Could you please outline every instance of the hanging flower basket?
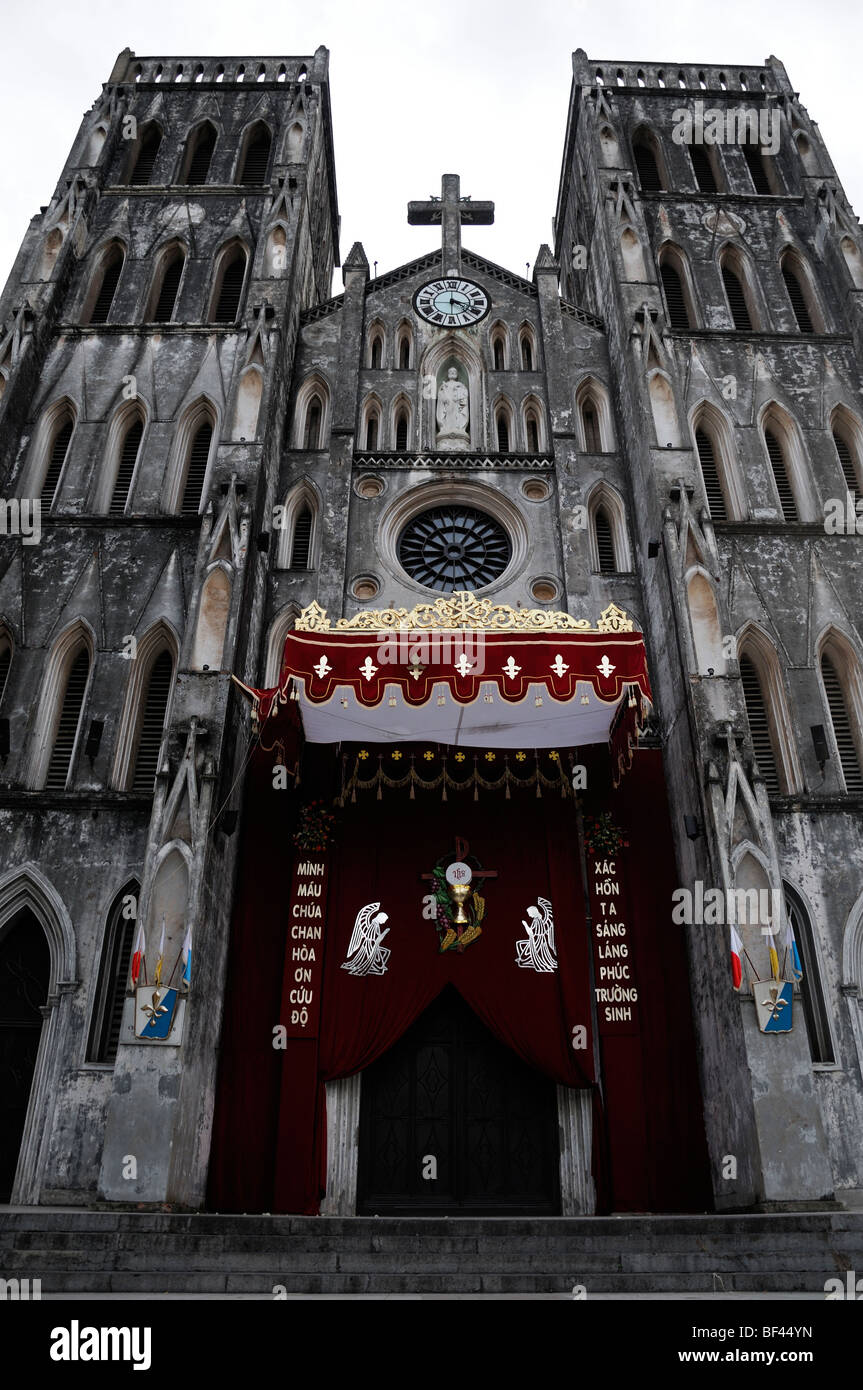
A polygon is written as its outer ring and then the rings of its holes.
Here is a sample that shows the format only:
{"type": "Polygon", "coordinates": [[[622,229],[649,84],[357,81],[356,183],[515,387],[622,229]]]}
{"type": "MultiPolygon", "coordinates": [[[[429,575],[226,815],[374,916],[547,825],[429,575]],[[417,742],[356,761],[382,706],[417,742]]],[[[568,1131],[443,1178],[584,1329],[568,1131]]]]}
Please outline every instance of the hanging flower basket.
{"type": "Polygon", "coordinates": [[[297,848],[309,851],[320,851],[326,849],[332,841],[335,831],[336,817],[329,804],[322,800],[314,800],[307,803],[301,808],[297,824],[292,837],[297,848]]]}

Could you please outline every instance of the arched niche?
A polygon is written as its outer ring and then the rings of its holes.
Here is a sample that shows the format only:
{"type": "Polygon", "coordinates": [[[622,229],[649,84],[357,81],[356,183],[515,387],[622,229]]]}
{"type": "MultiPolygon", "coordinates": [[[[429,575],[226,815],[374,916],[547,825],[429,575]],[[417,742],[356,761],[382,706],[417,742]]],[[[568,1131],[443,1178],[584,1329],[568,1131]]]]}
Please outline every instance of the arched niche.
{"type": "Polygon", "coordinates": [[[49,232],[44,245],[37,278],[45,281],[51,277],[58,255],[63,243],[64,237],[63,232],[58,225],[49,232]]]}
{"type": "Polygon", "coordinates": [[[668,378],[660,372],[654,372],[650,377],[648,389],[657,442],[660,447],[668,446],[681,447],[683,442],[672,388],[668,378]]]}
{"type": "Polygon", "coordinates": [[[852,239],[846,236],[842,238],[840,245],[847,266],[856,290],[863,290],[863,258],[859,249],[852,239]]]}
{"type": "Polygon", "coordinates": [[[488,448],[488,431],[484,377],[481,359],[477,350],[469,340],[448,334],[433,344],[425,353],[419,369],[420,375],[424,380],[430,378],[435,382],[435,393],[422,400],[418,445],[420,449],[435,451],[437,446],[436,410],[438,385],[446,376],[450,367],[455,367],[458,379],[469,388],[469,448],[474,451],[488,448]]]}
{"type": "Polygon", "coordinates": [[[277,225],[271,229],[267,238],[264,261],[264,277],[278,277],[284,272],[287,260],[287,234],[284,227],[277,225]]]}
{"type": "Polygon", "coordinates": [[[725,657],[723,651],[722,634],[713,588],[705,573],[696,570],[687,582],[687,597],[691,620],[697,667],[700,674],[706,675],[713,674],[722,676],[725,672],[725,657]]]}
{"type": "Polygon", "coordinates": [[[645,282],[647,278],[640,239],[631,227],[626,227],[619,238],[623,263],[625,280],[632,282],[645,282]]]}
{"type": "Polygon", "coordinates": [[[180,965],[170,980],[184,940],[189,892],[189,875],[186,857],[176,845],[168,848],[156,871],[150,899],[149,920],[146,948],[148,972],[151,980],[158,959],[163,917],[165,924],[164,962],[161,982],[163,986],[178,984],[181,972],[180,965]]]}
{"type": "Polygon", "coordinates": [[[97,126],[91,134],[88,144],[86,159],[87,164],[91,166],[96,164],[99,158],[106,139],[106,132],[105,128],[101,126],[97,126]]]}
{"type": "Polygon", "coordinates": [[[296,122],[290,126],[288,133],[287,142],[287,163],[297,163],[301,160],[304,137],[304,129],[302,123],[296,122]]]}
{"type": "Polygon", "coordinates": [[[230,609],[231,595],[231,581],[223,569],[219,565],[211,571],[202,588],[191,665],[192,669],[201,670],[205,669],[220,670],[230,609]]]}
{"type": "Polygon", "coordinates": [[[613,130],[607,125],[601,128],[599,137],[601,153],[604,165],[608,167],[620,167],[620,154],[618,140],[613,130]]]}
{"type": "Polygon", "coordinates": [[[750,957],[761,979],[769,979],[771,975],[769,950],[770,938],[762,929],[768,927],[777,935],[781,929],[781,920],[774,920],[773,912],[774,900],[771,895],[770,882],[766,868],[752,848],[745,846],[737,859],[734,875],[735,899],[735,914],[738,918],[737,930],[750,957]]]}
{"type": "Polygon", "coordinates": [[[243,439],[249,441],[254,440],[257,434],[257,426],[263,387],[263,375],[257,367],[250,366],[242,374],[238,389],[232,428],[232,440],[237,441],[243,439]]]}

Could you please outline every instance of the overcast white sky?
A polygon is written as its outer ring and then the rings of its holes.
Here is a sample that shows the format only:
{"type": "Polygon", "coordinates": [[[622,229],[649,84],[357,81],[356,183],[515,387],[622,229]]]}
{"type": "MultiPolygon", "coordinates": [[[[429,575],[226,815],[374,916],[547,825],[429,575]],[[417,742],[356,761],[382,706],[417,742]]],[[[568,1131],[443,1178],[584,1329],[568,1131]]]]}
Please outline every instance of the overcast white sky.
{"type": "Polygon", "coordinates": [[[381,273],[434,247],[438,235],[430,228],[406,226],[406,202],[439,190],[442,172],[461,173],[463,192],[496,202],[496,225],[467,231],[466,245],[519,273],[533,263],[539,244],[550,239],[565,128],[573,49],[583,47],[591,58],[736,65],[760,64],[772,52],[780,58],[824,138],[855,211],[863,210],[859,64],[863,46],[863,7],[858,0],[692,0],[685,4],[636,0],[404,0],[266,0],[140,0],[132,5],[110,0],[0,0],[4,126],[0,207],[0,286],[4,283],[30,217],[47,203],[82,116],[107,80],[116,54],[127,45],[141,56],[288,55],[311,53],[321,42],[329,48],[336,165],[342,221],[341,255],[358,239],[381,273]]]}

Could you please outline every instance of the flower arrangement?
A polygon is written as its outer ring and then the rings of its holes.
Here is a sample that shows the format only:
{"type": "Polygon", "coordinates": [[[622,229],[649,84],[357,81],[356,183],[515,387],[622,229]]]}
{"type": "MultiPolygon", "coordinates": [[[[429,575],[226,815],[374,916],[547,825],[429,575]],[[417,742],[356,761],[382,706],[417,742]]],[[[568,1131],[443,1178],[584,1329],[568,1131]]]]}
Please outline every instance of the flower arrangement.
{"type": "Polygon", "coordinates": [[[296,828],[293,834],[293,841],[297,848],[309,851],[320,851],[327,848],[334,835],[336,818],[335,814],[324,800],[312,800],[301,808],[296,828]]]}
{"type": "Polygon", "coordinates": [[[585,845],[588,853],[597,856],[614,853],[624,847],[628,847],[628,842],[619,828],[614,824],[610,813],[604,812],[597,816],[584,818],[585,845]]]}

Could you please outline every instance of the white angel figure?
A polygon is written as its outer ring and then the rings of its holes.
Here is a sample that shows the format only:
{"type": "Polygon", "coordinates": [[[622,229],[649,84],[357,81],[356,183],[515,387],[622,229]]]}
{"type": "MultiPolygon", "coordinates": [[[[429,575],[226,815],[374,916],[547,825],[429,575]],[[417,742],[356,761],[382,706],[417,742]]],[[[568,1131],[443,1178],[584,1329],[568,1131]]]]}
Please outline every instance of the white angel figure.
{"type": "Polygon", "coordinates": [[[540,896],[537,900],[539,907],[531,905],[527,909],[528,921],[523,920],[522,924],[527,932],[527,938],[516,942],[517,949],[516,964],[522,968],[530,968],[541,973],[549,973],[557,969],[557,964],[552,905],[550,901],[540,896]]]}
{"type": "Polygon", "coordinates": [[[388,914],[378,911],[381,902],[374,902],[361,908],[356,918],[348,950],[348,959],[340,966],[354,976],[379,975],[386,973],[390,950],[380,944],[390,928],[381,929],[388,920],[388,914]]]}

